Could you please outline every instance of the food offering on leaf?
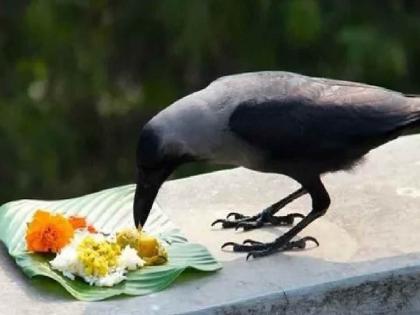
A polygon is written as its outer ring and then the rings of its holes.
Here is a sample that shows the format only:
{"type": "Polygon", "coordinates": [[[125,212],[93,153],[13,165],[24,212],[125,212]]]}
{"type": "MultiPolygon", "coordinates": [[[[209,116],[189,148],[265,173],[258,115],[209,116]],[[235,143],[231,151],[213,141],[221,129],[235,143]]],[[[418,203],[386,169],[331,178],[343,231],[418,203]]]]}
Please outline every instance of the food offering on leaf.
{"type": "Polygon", "coordinates": [[[89,224],[84,217],[73,216],[68,218],[59,214],[52,214],[44,210],[37,210],[27,228],[26,239],[27,250],[36,253],[55,253],[55,257],[49,262],[52,268],[61,272],[65,276],[73,280],[78,276],[91,285],[102,286],[112,286],[126,279],[127,272],[137,270],[144,266],[159,265],[165,263],[168,259],[166,250],[156,238],[134,228],[120,230],[114,234],[108,235],[96,230],[94,226],[89,224]]]}

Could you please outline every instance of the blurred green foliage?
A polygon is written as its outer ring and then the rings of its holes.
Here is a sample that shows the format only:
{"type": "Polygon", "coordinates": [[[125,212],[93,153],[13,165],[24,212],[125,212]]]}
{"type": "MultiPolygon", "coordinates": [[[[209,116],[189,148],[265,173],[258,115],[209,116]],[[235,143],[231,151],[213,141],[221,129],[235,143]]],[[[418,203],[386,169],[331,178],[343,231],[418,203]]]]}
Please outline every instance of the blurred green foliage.
{"type": "MultiPolygon", "coordinates": [[[[203,87],[219,76],[239,72],[265,70],[287,70],[306,74],[362,81],[408,92],[420,92],[420,2],[413,1],[294,0],[290,1],[248,0],[169,0],[165,1],[129,0],[122,1],[92,0],[56,0],[24,1],[2,0],[0,6],[0,202],[22,197],[43,198],[62,198],[134,181],[136,141],[141,127],[151,116],[178,98],[203,87]]],[[[190,166],[178,172],[179,176],[206,170],[205,166],[190,166]]]]}

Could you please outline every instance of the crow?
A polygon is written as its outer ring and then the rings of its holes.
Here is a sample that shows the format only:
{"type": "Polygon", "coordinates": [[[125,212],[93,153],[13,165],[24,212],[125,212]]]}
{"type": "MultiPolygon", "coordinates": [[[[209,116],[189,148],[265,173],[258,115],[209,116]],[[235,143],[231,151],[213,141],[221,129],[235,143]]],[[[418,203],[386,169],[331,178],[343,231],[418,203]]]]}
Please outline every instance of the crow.
{"type": "Polygon", "coordinates": [[[305,237],[295,241],[295,236],[309,224],[325,214],[330,204],[330,197],[321,180],[323,174],[344,170],[349,170],[363,160],[363,156],[371,150],[400,136],[420,132],[420,97],[404,94],[376,86],[353,82],[306,76],[289,72],[265,71],[225,76],[214,81],[205,88],[178,100],[152,118],[142,129],[137,146],[137,183],[133,208],[135,226],[144,226],[159,189],[164,181],[181,165],[196,161],[204,161],[212,163],[245,167],[253,170],[286,175],[300,184],[301,188],[252,217],[233,212],[224,219],[217,219],[212,225],[220,223],[223,228],[242,228],[246,230],[258,228],[267,225],[279,226],[290,225],[291,229],[271,242],[265,243],[247,239],[243,244],[228,242],[221,247],[232,246],[233,251],[249,253],[247,257],[262,257],[274,252],[305,248],[306,242],[312,241],[319,245],[314,237],[305,237]],[[307,216],[297,213],[275,217],[276,212],[289,203],[308,193],[312,201],[312,208],[307,216]],[[293,226],[295,218],[302,219],[293,226]]]}

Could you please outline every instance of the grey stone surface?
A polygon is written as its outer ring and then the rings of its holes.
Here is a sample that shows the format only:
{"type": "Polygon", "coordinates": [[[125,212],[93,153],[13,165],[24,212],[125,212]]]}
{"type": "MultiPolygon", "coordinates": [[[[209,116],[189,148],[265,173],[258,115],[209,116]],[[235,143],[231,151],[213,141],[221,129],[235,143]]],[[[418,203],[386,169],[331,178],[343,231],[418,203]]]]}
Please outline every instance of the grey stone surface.
{"type": "MultiPolygon", "coordinates": [[[[399,314],[420,313],[420,136],[413,136],[397,140],[370,153],[366,161],[352,173],[338,173],[325,176],[324,181],[332,199],[332,204],[327,214],[302,232],[301,236],[311,235],[318,238],[322,246],[303,251],[284,253],[246,262],[244,255],[220,250],[220,245],[226,241],[241,241],[246,238],[271,241],[286,229],[270,228],[247,232],[210,228],[210,223],[233,210],[253,214],[296,189],[298,184],[283,176],[257,173],[242,168],[203,175],[166,183],[159,194],[157,203],[183,231],[191,241],[205,244],[224,265],[222,271],[212,274],[200,275],[191,282],[186,275],[165,291],[147,296],[122,298],[92,303],[76,301],[58,289],[52,281],[48,291],[38,289],[40,280],[30,281],[23,276],[2,247],[0,254],[0,314],[176,314],[183,313],[206,314],[399,314]]],[[[294,212],[308,213],[310,203],[306,196],[283,209],[281,213],[294,212]]]]}

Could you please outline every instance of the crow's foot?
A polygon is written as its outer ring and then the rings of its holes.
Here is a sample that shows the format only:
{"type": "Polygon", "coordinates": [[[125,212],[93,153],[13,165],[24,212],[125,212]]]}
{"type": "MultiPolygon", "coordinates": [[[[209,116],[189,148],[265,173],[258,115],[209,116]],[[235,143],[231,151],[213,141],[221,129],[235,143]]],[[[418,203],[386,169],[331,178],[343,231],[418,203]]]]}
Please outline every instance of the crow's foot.
{"type": "Polygon", "coordinates": [[[304,218],[304,215],[297,213],[292,213],[285,216],[276,216],[272,215],[269,211],[263,211],[263,212],[254,216],[246,216],[242,214],[234,212],[229,213],[225,219],[219,219],[213,222],[212,225],[213,226],[221,222],[223,228],[233,228],[237,229],[241,228],[245,231],[254,229],[259,228],[265,225],[282,226],[288,226],[293,225],[295,218],[304,218]],[[230,217],[233,217],[233,220],[230,220],[230,217]]]}
{"type": "Polygon", "coordinates": [[[278,251],[285,251],[297,249],[305,249],[308,241],[314,242],[319,247],[319,242],[315,238],[308,236],[295,241],[288,241],[280,237],[273,242],[268,243],[264,243],[248,239],[243,242],[243,244],[240,244],[232,242],[228,242],[222,245],[222,249],[231,245],[234,252],[247,252],[248,254],[246,259],[266,256],[278,251]]]}

